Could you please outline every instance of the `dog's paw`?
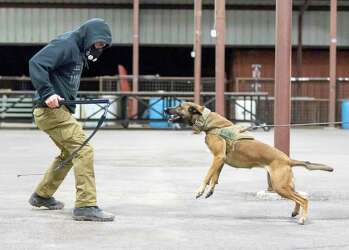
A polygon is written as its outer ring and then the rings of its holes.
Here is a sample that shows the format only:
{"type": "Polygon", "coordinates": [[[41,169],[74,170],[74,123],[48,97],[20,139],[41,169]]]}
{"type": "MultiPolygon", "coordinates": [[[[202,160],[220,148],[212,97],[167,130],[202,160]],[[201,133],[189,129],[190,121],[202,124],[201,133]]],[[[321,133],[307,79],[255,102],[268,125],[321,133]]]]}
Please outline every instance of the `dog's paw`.
{"type": "Polygon", "coordinates": [[[303,225],[305,224],[305,220],[307,220],[303,217],[302,217],[298,220],[298,224],[303,225]]]}
{"type": "Polygon", "coordinates": [[[197,199],[203,195],[205,191],[206,187],[207,186],[202,184],[197,190],[196,193],[196,199],[197,199]]]}
{"type": "Polygon", "coordinates": [[[197,199],[203,195],[204,191],[200,191],[196,192],[195,198],[197,199]]]}
{"type": "Polygon", "coordinates": [[[206,195],[205,197],[206,199],[210,197],[214,192],[213,188],[212,190],[211,188],[206,195]]]}
{"type": "Polygon", "coordinates": [[[205,197],[205,198],[209,198],[214,192],[215,188],[215,186],[216,185],[212,184],[209,186],[209,189],[205,197]]]}
{"type": "Polygon", "coordinates": [[[296,217],[299,213],[298,211],[293,211],[291,215],[292,217],[296,217]]]}

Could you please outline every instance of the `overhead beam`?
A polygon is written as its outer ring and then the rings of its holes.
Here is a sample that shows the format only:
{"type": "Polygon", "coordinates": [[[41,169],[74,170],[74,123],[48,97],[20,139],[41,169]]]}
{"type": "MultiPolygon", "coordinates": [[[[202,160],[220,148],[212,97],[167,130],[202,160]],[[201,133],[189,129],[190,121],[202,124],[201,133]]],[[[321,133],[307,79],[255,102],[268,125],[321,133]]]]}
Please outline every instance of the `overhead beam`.
{"type": "MultiPolygon", "coordinates": [[[[133,3],[74,3],[44,2],[35,2],[31,3],[25,2],[0,2],[0,8],[82,8],[105,9],[133,9],[133,3]]],[[[226,4],[226,10],[254,10],[275,11],[275,5],[261,4],[256,5],[240,4],[226,4]]],[[[176,9],[174,10],[183,9],[195,9],[193,4],[157,4],[153,3],[147,4],[142,3],[144,4],[140,4],[140,9],[176,9]]],[[[327,5],[310,5],[308,9],[310,11],[329,11],[331,6],[327,5]]],[[[349,5],[338,5],[338,11],[349,11],[349,5]]],[[[210,9],[210,10],[214,9],[214,4],[203,4],[201,9],[210,9]]],[[[299,9],[299,5],[293,6],[293,10],[296,11],[299,9]]]]}

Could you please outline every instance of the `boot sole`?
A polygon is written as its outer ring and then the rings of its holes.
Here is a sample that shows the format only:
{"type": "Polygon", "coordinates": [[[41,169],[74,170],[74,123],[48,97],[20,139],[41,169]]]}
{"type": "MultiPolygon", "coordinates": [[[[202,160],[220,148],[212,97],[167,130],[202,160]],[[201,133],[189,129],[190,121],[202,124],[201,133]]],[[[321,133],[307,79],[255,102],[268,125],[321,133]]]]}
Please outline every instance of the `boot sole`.
{"type": "Polygon", "coordinates": [[[107,222],[114,221],[114,218],[101,218],[95,217],[79,216],[73,216],[73,219],[77,221],[90,221],[103,222],[107,222]]]}
{"type": "Polygon", "coordinates": [[[47,208],[49,210],[60,210],[64,208],[64,204],[60,205],[51,206],[47,206],[40,204],[38,204],[34,202],[29,202],[30,204],[31,205],[38,208],[43,207],[47,208]]]}

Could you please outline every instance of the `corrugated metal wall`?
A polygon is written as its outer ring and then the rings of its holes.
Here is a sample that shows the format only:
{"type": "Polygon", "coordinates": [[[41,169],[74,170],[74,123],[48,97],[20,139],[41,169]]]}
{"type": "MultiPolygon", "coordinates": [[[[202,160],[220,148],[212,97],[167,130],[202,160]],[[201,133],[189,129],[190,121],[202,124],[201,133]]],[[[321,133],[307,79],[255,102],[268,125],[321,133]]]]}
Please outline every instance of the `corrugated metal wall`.
{"type": "MultiPolygon", "coordinates": [[[[0,8],[0,43],[46,43],[60,33],[76,28],[83,22],[90,18],[97,17],[103,18],[111,25],[113,33],[113,42],[117,44],[130,44],[132,40],[132,9],[88,9],[20,8],[0,8]]],[[[157,9],[143,9],[141,13],[141,44],[168,45],[189,45],[193,43],[193,10],[157,9]]],[[[275,11],[259,11],[229,10],[227,14],[227,30],[226,41],[227,45],[266,46],[274,46],[275,28],[275,11]]],[[[304,21],[303,45],[314,46],[327,46],[329,42],[329,12],[322,11],[305,12],[304,21]]],[[[338,46],[349,46],[349,30],[346,26],[349,21],[349,12],[338,12],[338,46]]],[[[210,31],[214,26],[214,16],[212,10],[203,10],[203,33],[202,40],[204,45],[211,45],[215,42],[210,36],[210,31]]],[[[293,43],[296,44],[297,38],[297,12],[293,13],[293,43]]]]}
{"type": "Polygon", "coordinates": [[[32,9],[28,8],[0,8],[0,43],[46,43],[57,35],[76,28],[82,23],[90,18],[97,17],[103,18],[112,26],[114,39],[114,43],[130,43],[132,35],[130,27],[132,27],[132,10],[125,9],[121,10],[115,9],[57,9],[51,8],[47,9],[41,8],[32,9]]]}

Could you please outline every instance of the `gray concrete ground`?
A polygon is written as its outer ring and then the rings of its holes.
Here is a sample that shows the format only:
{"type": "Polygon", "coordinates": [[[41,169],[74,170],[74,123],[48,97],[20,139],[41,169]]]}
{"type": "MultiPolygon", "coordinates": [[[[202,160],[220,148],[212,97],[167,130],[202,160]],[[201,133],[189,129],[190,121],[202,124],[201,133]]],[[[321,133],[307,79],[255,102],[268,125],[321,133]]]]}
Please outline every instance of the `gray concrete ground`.
{"type": "MultiPolygon", "coordinates": [[[[17,178],[18,173],[42,173],[57,151],[53,144],[45,134],[36,130],[0,130],[0,249],[142,249],[151,250],[166,249],[349,249],[349,131],[318,129],[297,129],[292,131],[292,158],[324,163],[335,167],[335,172],[308,171],[301,168],[295,169],[296,189],[310,193],[309,221],[303,226],[298,225],[297,220],[290,217],[293,203],[285,200],[259,200],[255,193],[266,188],[266,172],[260,169],[240,170],[226,166],[223,170],[215,193],[211,198],[195,200],[194,193],[207,171],[211,158],[205,145],[203,135],[193,135],[188,131],[100,131],[93,139],[99,205],[106,210],[116,214],[116,221],[109,223],[75,222],[71,218],[71,211],[74,205],[74,180],[71,172],[54,197],[65,202],[66,206],[63,211],[50,211],[32,208],[26,202],[41,176],[36,176],[17,178]]],[[[273,132],[261,132],[254,133],[257,138],[269,144],[273,143],[273,132]]]]}

